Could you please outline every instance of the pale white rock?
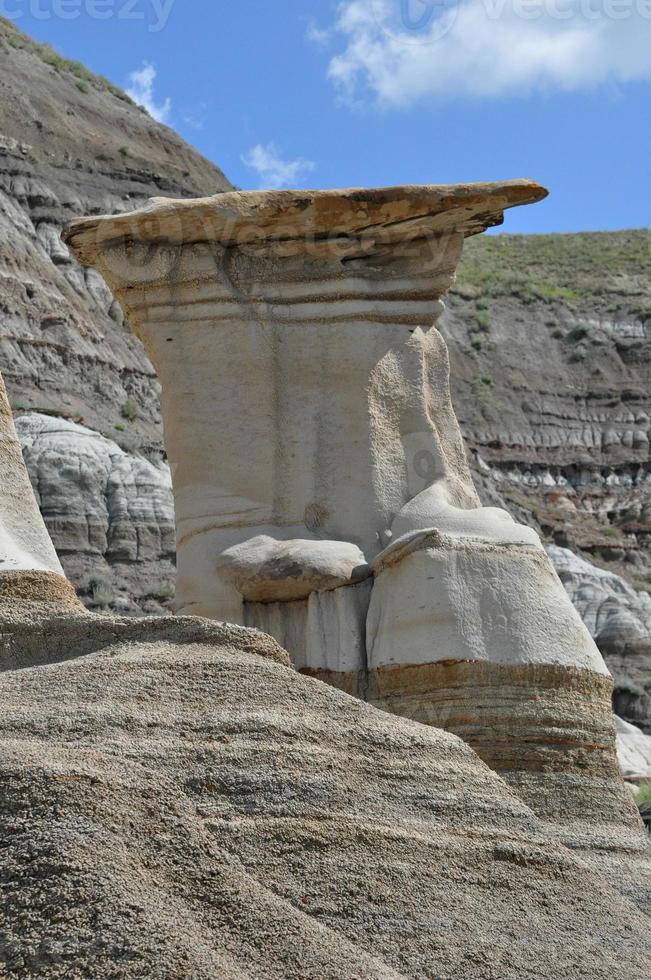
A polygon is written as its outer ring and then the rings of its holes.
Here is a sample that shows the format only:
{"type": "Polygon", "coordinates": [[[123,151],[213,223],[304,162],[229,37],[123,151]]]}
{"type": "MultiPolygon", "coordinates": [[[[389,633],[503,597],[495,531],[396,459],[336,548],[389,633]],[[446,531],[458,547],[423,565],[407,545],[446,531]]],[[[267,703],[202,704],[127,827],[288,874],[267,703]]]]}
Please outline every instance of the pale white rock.
{"type": "MultiPolygon", "coordinates": [[[[64,234],[68,245],[82,261],[95,265],[115,291],[156,366],[162,385],[162,406],[175,495],[179,571],[177,597],[178,610],[237,622],[252,621],[244,602],[292,602],[353,579],[364,561],[374,562],[375,580],[367,626],[369,668],[457,659],[526,664],[560,664],[608,674],[598,650],[571,605],[534,531],[515,523],[503,509],[479,506],[451,399],[448,348],[434,324],[441,312],[440,297],[451,284],[464,237],[482,230],[508,206],[538,199],[545,193],[531,183],[338,191],[229,194],[192,202],[154,200],[133,214],[78,221],[64,234]],[[413,536],[429,530],[438,544],[414,544],[413,536]]],[[[256,615],[273,619],[276,638],[306,636],[307,608],[293,606],[291,610],[256,615]]]]}
{"type": "Polygon", "coordinates": [[[49,572],[62,575],[62,568],[39,511],[25,467],[3,381],[0,376],[0,573],[30,571],[49,572]]]}
{"type": "Polygon", "coordinates": [[[391,541],[397,541],[412,533],[428,529],[434,529],[461,538],[465,537],[505,544],[527,544],[538,548],[542,547],[537,533],[531,528],[516,523],[508,512],[498,507],[477,507],[472,509],[456,507],[446,499],[445,489],[439,483],[427,488],[406,504],[391,524],[391,541]]]}
{"type": "Polygon", "coordinates": [[[279,541],[266,535],[261,535],[226,550],[217,559],[216,566],[220,575],[233,586],[246,600],[256,602],[286,602],[305,598],[313,592],[332,590],[345,585],[353,584],[369,576],[371,572],[364,555],[357,546],[346,542],[310,540],[289,540],[279,541]]]}
{"type": "Polygon", "coordinates": [[[599,650],[567,596],[541,544],[497,543],[475,538],[422,531],[404,537],[375,560],[375,580],[367,622],[367,649],[369,670],[395,665],[435,663],[441,661],[482,661],[510,665],[557,665],[609,675],[599,650]]]}
{"type": "Polygon", "coordinates": [[[243,622],[243,595],[219,571],[219,556],[261,534],[274,538],[350,542],[371,561],[391,540],[393,520],[424,490],[435,485],[444,511],[453,520],[457,511],[479,509],[450,395],[447,347],[433,324],[443,310],[439,299],[452,282],[464,238],[501,221],[504,208],[544,198],[546,192],[531,181],[505,183],[348,190],[234,193],[192,202],[154,200],[137,213],[75,221],[64,238],[80,260],[97,268],[113,289],[153,361],[162,384],[162,412],[174,486],[178,551],[177,601],[180,611],[243,622]]]}
{"type": "Polygon", "coordinates": [[[644,734],[640,729],[616,716],[617,746],[617,751],[620,768],[625,779],[632,780],[644,780],[651,779],[651,736],[644,734]]]}
{"type": "Polygon", "coordinates": [[[169,467],[163,462],[154,462],[124,450],[113,441],[88,428],[68,420],[35,413],[23,413],[16,418],[16,427],[24,458],[46,526],[70,580],[90,605],[108,605],[126,612],[161,612],[173,593],[175,542],[174,511],[169,467]]]}
{"type": "Polygon", "coordinates": [[[591,633],[598,642],[606,642],[624,633],[629,640],[651,638],[651,596],[648,592],[636,590],[618,575],[600,568],[577,555],[568,549],[553,545],[546,549],[573,603],[578,610],[591,633]]]}
{"type": "Polygon", "coordinates": [[[592,850],[601,868],[625,862],[628,879],[640,846],[640,824],[616,770],[610,677],[597,648],[570,602],[534,532],[517,526],[501,509],[480,507],[451,399],[448,349],[435,324],[441,313],[440,297],[451,285],[464,238],[500,221],[505,207],[540,199],[546,192],[528,181],[508,184],[315,192],[237,193],[191,202],[157,200],[129,215],[85,219],[70,226],[64,238],[78,258],[102,272],[146,347],[162,382],[162,410],[174,489],[178,542],[178,608],[186,612],[258,626],[289,647],[296,665],[398,714],[456,731],[527,797],[570,845],[592,850]],[[331,543],[353,545],[373,567],[375,579],[326,591],[318,557],[331,543]],[[597,785],[606,801],[599,816],[618,830],[607,842],[600,832],[576,835],[573,814],[593,804],[597,785]],[[280,582],[286,602],[252,603],[245,596],[275,597],[280,582]],[[268,555],[281,556],[279,578],[273,576],[268,555]],[[315,590],[297,601],[296,585],[315,590]],[[287,553],[298,565],[288,575],[287,553]]]}
{"type": "Polygon", "coordinates": [[[338,674],[341,679],[340,686],[345,686],[350,693],[361,694],[366,670],[366,622],[373,581],[369,577],[360,583],[327,591],[313,592],[303,601],[267,603],[244,602],[245,625],[257,628],[274,637],[290,654],[293,664],[298,670],[319,675],[327,679],[338,674]]]}

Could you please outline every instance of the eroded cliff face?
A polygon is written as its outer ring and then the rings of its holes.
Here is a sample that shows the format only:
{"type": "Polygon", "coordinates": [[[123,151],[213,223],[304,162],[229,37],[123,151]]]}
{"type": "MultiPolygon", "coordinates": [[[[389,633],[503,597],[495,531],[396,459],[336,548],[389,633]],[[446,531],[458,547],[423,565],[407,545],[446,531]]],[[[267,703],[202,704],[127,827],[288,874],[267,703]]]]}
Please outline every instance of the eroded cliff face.
{"type": "Polygon", "coordinates": [[[114,442],[89,429],[68,420],[32,413],[17,416],[16,425],[24,457],[43,517],[64,569],[89,608],[110,609],[129,615],[145,612],[157,616],[168,610],[174,591],[175,567],[175,523],[169,466],[158,458],[147,459],[140,454],[126,452],[114,442]]]}
{"type": "Polygon", "coordinates": [[[504,506],[519,519],[537,528],[552,549],[551,556],[615,677],[615,709],[627,720],[650,730],[651,710],[647,688],[651,674],[651,635],[646,610],[651,582],[651,460],[649,446],[651,405],[651,232],[645,230],[571,235],[483,237],[467,243],[456,284],[448,296],[443,328],[451,355],[453,400],[474,464],[474,477],[483,501],[504,506]],[[578,558],[570,569],[561,549],[570,549],[578,558]]]}
{"type": "Polygon", "coordinates": [[[473,240],[466,247],[457,283],[449,294],[445,333],[451,351],[453,395],[458,416],[487,494],[498,492],[514,510],[528,512],[547,538],[579,551],[643,588],[651,582],[651,471],[649,441],[651,421],[651,231],[641,230],[616,233],[536,236],[503,236],[473,240]]]}
{"type": "Polygon", "coordinates": [[[125,329],[121,310],[96,272],[79,267],[59,238],[61,228],[77,215],[111,213],[130,209],[152,196],[193,197],[230,188],[222,172],[191,148],[174,131],[154,121],[115,87],[17,31],[10,22],[0,17],[0,350],[0,365],[14,409],[31,409],[79,421],[135,450],[150,444],[161,446],[157,379],[138,341],[125,329]]]}

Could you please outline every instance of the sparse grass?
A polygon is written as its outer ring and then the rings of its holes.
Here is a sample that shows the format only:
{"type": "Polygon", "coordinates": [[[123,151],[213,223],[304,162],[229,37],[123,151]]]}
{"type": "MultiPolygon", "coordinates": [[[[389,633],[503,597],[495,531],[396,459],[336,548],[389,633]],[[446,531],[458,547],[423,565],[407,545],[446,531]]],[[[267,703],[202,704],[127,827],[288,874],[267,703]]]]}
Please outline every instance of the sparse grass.
{"type": "Polygon", "coordinates": [[[489,333],[491,328],[491,321],[490,316],[484,309],[475,312],[468,326],[469,333],[489,333]]]}
{"type": "Polygon", "coordinates": [[[573,329],[568,336],[568,339],[577,342],[589,336],[591,329],[589,324],[579,323],[573,329]]]}
{"type": "Polygon", "coordinates": [[[114,424],[114,429],[119,432],[125,432],[126,430],[124,425],[120,424],[116,424],[115,426],[114,424]]]}
{"type": "Polygon", "coordinates": [[[641,786],[639,792],[635,796],[636,805],[641,809],[644,805],[651,803],[651,781],[641,786]]]}
{"type": "Polygon", "coordinates": [[[91,597],[94,604],[103,608],[110,606],[114,598],[114,593],[112,584],[108,579],[100,578],[96,578],[91,580],[89,584],[91,597]]]}
{"type": "Polygon", "coordinates": [[[159,586],[154,594],[155,598],[163,601],[167,601],[175,597],[175,588],[172,583],[166,582],[159,586]]]}
{"type": "Polygon", "coordinates": [[[125,158],[129,156],[129,150],[128,146],[121,146],[119,149],[119,153],[125,158]]]}
{"type": "MultiPolygon", "coordinates": [[[[489,309],[489,300],[512,298],[525,305],[533,303],[560,304],[571,307],[594,306],[595,297],[612,304],[611,296],[633,295],[644,296],[651,273],[651,232],[645,229],[612,233],[590,233],[547,235],[515,235],[505,234],[475,237],[466,242],[457,280],[452,289],[453,293],[466,300],[475,300],[476,309],[489,309]]],[[[614,304],[614,310],[643,320],[651,316],[648,302],[629,303],[625,301],[614,304]]]]}
{"type": "Polygon", "coordinates": [[[135,421],[139,416],[139,409],[137,404],[134,399],[129,398],[121,407],[121,414],[123,418],[131,422],[135,421]]]}
{"type": "Polygon", "coordinates": [[[604,527],[601,532],[604,537],[620,539],[622,535],[621,531],[615,527],[604,527]]]}
{"type": "Polygon", "coordinates": [[[88,85],[88,92],[92,87],[100,91],[107,91],[116,98],[131,105],[135,105],[131,99],[124,91],[104,77],[96,75],[79,62],[65,58],[49,45],[40,43],[18,30],[14,23],[4,17],[0,17],[0,40],[4,41],[15,50],[23,50],[35,55],[59,74],[67,73],[88,85]]]}
{"type": "Polygon", "coordinates": [[[572,363],[579,363],[585,361],[586,357],[586,352],[583,348],[578,348],[572,352],[568,359],[572,363]]]}
{"type": "Polygon", "coordinates": [[[82,79],[78,79],[76,83],[77,89],[84,94],[89,94],[91,90],[89,83],[82,79]]]}

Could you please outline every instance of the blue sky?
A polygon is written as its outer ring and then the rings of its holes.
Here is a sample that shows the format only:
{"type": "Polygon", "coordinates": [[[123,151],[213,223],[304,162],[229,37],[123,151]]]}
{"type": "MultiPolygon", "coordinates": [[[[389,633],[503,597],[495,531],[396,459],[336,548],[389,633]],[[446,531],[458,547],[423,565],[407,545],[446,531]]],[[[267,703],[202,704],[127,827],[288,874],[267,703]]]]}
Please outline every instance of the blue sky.
{"type": "Polygon", "coordinates": [[[325,187],[501,179],[528,175],[546,184],[552,192],[546,203],[508,213],[505,230],[526,232],[600,230],[648,226],[651,216],[651,0],[198,0],[0,0],[0,13],[13,17],[19,27],[128,89],[222,168],[233,182],[247,189],[270,185],[325,187]]]}

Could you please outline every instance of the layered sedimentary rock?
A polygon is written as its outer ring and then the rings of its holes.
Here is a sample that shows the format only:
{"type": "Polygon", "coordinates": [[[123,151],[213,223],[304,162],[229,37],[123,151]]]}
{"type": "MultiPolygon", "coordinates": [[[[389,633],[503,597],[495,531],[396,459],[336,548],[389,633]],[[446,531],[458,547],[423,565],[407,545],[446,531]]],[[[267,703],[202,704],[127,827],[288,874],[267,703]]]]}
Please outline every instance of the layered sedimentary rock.
{"type": "Polygon", "coordinates": [[[123,326],[123,312],[96,271],[81,268],[59,239],[60,229],[76,215],[124,212],[155,194],[195,196],[231,188],[222,172],[181,139],[177,133],[153,119],[113,85],[19,31],[14,23],[0,16],[0,365],[13,407],[49,413],[81,422],[109,437],[118,437],[115,426],[124,427],[119,438],[130,450],[161,443],[157,377],[138,340],[123,326]],[[122,416],[122,407],[132,407],[128,421],[122,416]]]}
{"type": "Polygon", "coordinates": [[[505,207],[538,199],[546,192],[528,181],[509,184],[352,191],[234,194],[192,202],[155,200],[138,213],[75,222],[64,238],[81,261],[95,265],[119,298],[158,370],[176,505],[179,609],[262,627],[287,647],[299,667],[391,711],[457,732],[512,783],[546,821],[551,834],[581,850],[645,905],[649,894],[649,859],[637,812],[617,770],[610,676],[586,627],[573,608],[536,534],[498,508],[479,506],[450,398],[447,347],[433,323],[441,312],[440,298],[452,281],[464,238],[500,221],[505,207]],[[592,799],[596,817],[585,823],[586,798],[592,799]]]}
{"type": "Polygon", "coordinates": [[[175,558],[174,514],[169,468],[159,459],[148,460],[141,456],[124,451],[115,442],[71,421],[25,412],[16,418],[16,427],[24,458],[45,524],[67,575],[87,605],[130,614],[162,613],[174,594],[175,558]]]}
{"type": "Polygon", "coordinates": [[[644,902],[648,896],[649,862],[638,816],[617,770],[610,677],[597,648],[566,595],[534,530],[517,524],[500,508],[479,506],[450,398],[447,347],[433,323],[441,313],[440,297],[451,284],[464,238],[502,220],[504,208],[544,197],[544,189],[525,181],[507,184],[341,191],[234,194],[193,202],[155,201],[134,214],[74,222],[64,238],[81,261],[95,265],[118,296],[157,368],[163,387],[162,405],[175,494],[180,609],[264,628],[288,648],[299,667],[389,710],[458,732],[533,805],[555,836],[580,849],[644,902]],[[586,798],[599,814],[585,827],[586,798]]]}
{"type": "Polygon", "coordinates": [[[614,233],[588,233],[573,235],[504,235],[475,239],[464,253],[458,280],[452,290],[442,328],[452,355],[454,404],[468,445],[480,456],[510,507],[529,510],[548,536],[565,533],[572,549],[594,555],[638,586],[648,586],[651,534],[649,443],[651,410],[651,230],[643,228],[614,233]]]}
{"type": "Polygon", "coordinates": [[[36,507],[5,402],[0,413],[0,521],[3,557],[20,559],[20,567],[0,571],[0,785],[0,967],[7,978],[179,976],[206,977],[440,976],[455,980],[493,975],[503,978],[589,976],[605,980],[616,970],[641,976],[651,954],[646,916],[563,847],[553,843],[530,809],[457,737],[391,716],[295,672],[285,652],[264,633],[188,617],[135,620],[91,615],[76,600],[55,562],[36,507]]]}
{"type": "Polygon", "coordinates": [[[599,647],[614,678],[614,706],[616,713],[628,722],[637,725],[647,734],[651,732],[651,675],[648,668],[651,663],[651,597],[647,591],[634,589],[624,579],[585,560],[566,548],[550,545],[548,552],[569,595],[599,647]]]}
{"type": "Polygon", "coordinates": [[[456,737],[376,710],[291,670],[273,640],[254,632],[193,619],[125,621],[85,614],[85,633],[70,619],[50,628],[49,664],[29,667],[34,643],[23,631],[12,641],[13,667],[0,674],[1,875],[0,958],[7,978],[182,976],[201,978],[441,977],[450,980],[591,977],[644,977],[651,954],[647,917],[563,847],[550,842],[544,828],[517,796],[456,737]]]}
{"type": "Polygon", "coordinates": [[[310,560],[311,543],[329,541],[330,559],[337,563],[336,542],[357,545],[366,564],[391,541],[393,520],[400,517],[399,535],[413,518],[414,499],[426,488],[430,515],[453,525],[456,511],[478,506],[449,397],[446,345],[431,324],[441,312],[439,298],[451,283],[464,237],[500,221],[505,207],[541,198],[545,192],[534,183],[522,183],[370,191],[231,194],[189,203],[159,200],[132,215],[75,222],[64,238],[81,261],[96,265],[121,300],[153,360],[162,383],[166,446],[172,467],[177,522],[178,608],[237,622],[244,621],[243,594],[232,581],[233,551],[264,536],[304,551],[298,566],[310,560]]]}
{"type": "Polygon", "coordinates": [[[64,605],[80,606],[73,590],[65,578],[62,568],[41,517],[24,464],[3,381],[0,377],[0,601],[7,609],[7,615],[11,618],[15,611],[15,605],[23,599],[39,602],[49,603],[51,599],[64,605]]]}
{"type": "MultiPolygon", "coordinates": [[[[611,233],[535,236],[501,234],[474,238],[467,245],[439,327],[451,350],[453,400],[467,444],[491,467],[485,486],[477,485],[484,504],[496,501],[551,540],[553,533],[566,535],[571,547],[606,564],[637,587],[649,588],[651,528],[649,459],[651,322],[651,254],[649,229],[611,233]]],[[[0,361],[14,410],[35,409],[78,421],[119,442],[126,450],[146,453],[162,445],[157,381],[138,340],[123,327],[120,308],[94,269],[81,269],[58,239],[58,231],[72,216],[130,209],[154,194],[201,196],[229,186],[222,174],[174,133],[131,104],[123,92],[19,32],[13,23],[0,18],[0,361]]],[[[74,556],[74,516],[63,562],[87,601],[89,578],[118,580],[127,590],[113,589],[117,603],[154,610],[157,598],[143,597],[124,562],[107,569],[103,557],[74,556]]],[[[150,574],[156,582],[167,580],[168,558],[162,557],[162,575],[150,574]]],[[[645,669],[651,675],[651,654],[645,669]]]]}

